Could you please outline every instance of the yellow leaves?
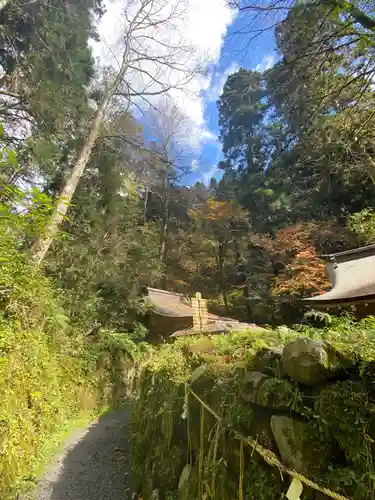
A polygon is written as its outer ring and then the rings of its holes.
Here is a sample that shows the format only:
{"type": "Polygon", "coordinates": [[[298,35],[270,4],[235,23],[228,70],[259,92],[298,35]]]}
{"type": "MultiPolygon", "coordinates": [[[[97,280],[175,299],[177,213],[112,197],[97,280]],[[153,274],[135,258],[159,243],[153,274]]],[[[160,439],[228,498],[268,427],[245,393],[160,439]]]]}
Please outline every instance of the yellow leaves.
{"type": "Polygon", "coordinates": [[[193,219],[219,222],[224,223],[234,219],[239,221],[240,220],[244,221],[248,219],[248,215],[246,211],[241,208],[238,204],[232,201],[220,201],[209,197],[202,205],[195,209],[189,209],[188,215],[193,219]]]}
{"type": "Polygon", "coordinates": [[[304,251],[308,245],[311,245],[311,231],[306,227],[301,224],[294,226],[283,229],[278,232],[275,239],[275,247],[279,252],[283,252],[288,250],[299,251],[304,251]]]}
{"type": "Polygon", "coordinates": [[[314,248],[312,247],[310,247],[296,254],[296,259],[309,259],[316,258],[316,252],[314,248]]]}

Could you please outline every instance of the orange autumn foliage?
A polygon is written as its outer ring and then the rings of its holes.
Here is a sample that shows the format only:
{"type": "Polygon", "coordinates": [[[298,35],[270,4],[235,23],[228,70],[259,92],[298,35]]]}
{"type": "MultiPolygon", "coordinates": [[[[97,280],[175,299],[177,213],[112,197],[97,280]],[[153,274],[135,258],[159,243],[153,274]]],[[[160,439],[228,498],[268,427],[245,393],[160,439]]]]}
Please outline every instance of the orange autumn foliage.
{"type": "Polygon", "coordinates": [[[330,287],[330,282],[326,273],[325,264],[318,256],[314,244],[314,234],[317,229],[311,226],[305,226],[301,224],[281,230],[272,238],[262,235],[252,235],[251,240],[255,246],[260,246],[269,253],[272,260],[278,264],[278,272],[274,280],[271,290],[272,295],[281,295],[286,294],[294,296],[309,296],[322,293],[330,287]]]}
{"type": "Polygon", "coordinates": [[[217,222],[223,224],[227,223],[233,220],[247,220],[248,216],[247,212],[234,202],[222,201],[216,200],[212,198],[209,198],[201,205],[196,209],[190,209],[188,213],[189,217],[197,220],[217,222]]]}
{"type": "Polygon", "coordinates": [[[322,293],[330,287],[330,282],[327,276],[324,263],[318,257],[315,249],[312,245],[298,252],[278,275],[275,280],[275,284],[272,289],[272,295],[278,295],[285,294],[302,296],[317,295],[322,293]]]}

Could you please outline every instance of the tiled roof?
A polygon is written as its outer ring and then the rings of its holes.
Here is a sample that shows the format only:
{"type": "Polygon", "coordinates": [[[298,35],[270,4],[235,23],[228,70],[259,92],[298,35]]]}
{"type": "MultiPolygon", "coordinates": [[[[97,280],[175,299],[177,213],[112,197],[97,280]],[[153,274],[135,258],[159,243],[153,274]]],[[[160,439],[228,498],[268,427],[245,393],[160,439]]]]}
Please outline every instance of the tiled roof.
{"type": "Polygon", "coordinates": [[[375,244],[366,246],[339,252],[331,254],[328,254],[321,256],[327,260],[334,260],[338,262],[343,262],[343,261],[359,259],[365,257],[375,255],[375,244]]]}
{"type": "Polygon", "coordinates": [[[375,245],[370,246],[329,255],[324,257],[328,260],[327,267],[328,273],[332,282],[332,289],[324,294],[306,299],[305,300],[312,303],[319,304],[317,303],[348,302],[355,299],[358,300],[364,299],[369,296],[375,296],[375,245]]]}
{"type": "Polygon", "coordinates": [[[188,317],[192,316],[192,308],[188,300],[181,294],[171,292],[152,288],[147,288],[147,292],[146,301],[148,302],[153,306],[153,310],[157,313],[165,316],[180,317],[188,317]]]}
{"type": "MultiPolygon", "coordinates": [[[[153,307],[153,311],[161,316],[193,318],[193,311],[190,300],[186,298],[181,294],[153,288],[147,288],[147,294],[146,299],[153,307]]],[[[231,331],[242,331],[246,329],[251,329],[260,328],[253,324],[241,323],[236,320],[215,315],[208,313],[208,323],[204,326],[202,330],[193,327],[185,330],[177,331],[170,336],[174,337],[201,334],[202,333],[223,333],[231,331]]]]}
{"type": "Polygon", "coordinates": [[[222,333],[233,332],[239,332],[250,329],[253,330],[255,329],[264,330],[264,329],[254,324],[242,323],[235,321],[225,321],[218,319],[210,322],[202,327],[202,329],[198,328],[191,328],[174,332],[170,337],[175,337],[192,335],[196,335],[214,333],[218,334],[222,333]]]}
{"type": "MultiPolygon", "coordinates": [[[[154,288],[147,288],[147,295],[145,298],[153,307],[153,311],[161,315],[173,317],[193,317],[193,311],[190,300],[181,294],[154,288]]],[[[235,320],[220,317],[212,314],[208,314],[208,319],[211,320],[217,319],[226,320],[234,322],[235,320]]]]}

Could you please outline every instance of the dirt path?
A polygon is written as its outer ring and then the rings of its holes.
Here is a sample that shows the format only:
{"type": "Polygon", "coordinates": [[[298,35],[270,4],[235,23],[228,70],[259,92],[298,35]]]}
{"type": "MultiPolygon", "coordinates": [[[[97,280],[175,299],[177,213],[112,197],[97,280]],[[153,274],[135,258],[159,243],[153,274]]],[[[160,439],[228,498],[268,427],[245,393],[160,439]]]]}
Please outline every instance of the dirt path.
{"type": "Polygon", "coordinates": [[[36,493],[33,497],[37,500],[131,500],[132,495],[130,481],[130,444],[126,435],[129,422],[129,410],[115,410],[103,416],[86,429],[77,431],[69,438],[61,452],[47,470],[44,478],[40,481],[36,493]]]}

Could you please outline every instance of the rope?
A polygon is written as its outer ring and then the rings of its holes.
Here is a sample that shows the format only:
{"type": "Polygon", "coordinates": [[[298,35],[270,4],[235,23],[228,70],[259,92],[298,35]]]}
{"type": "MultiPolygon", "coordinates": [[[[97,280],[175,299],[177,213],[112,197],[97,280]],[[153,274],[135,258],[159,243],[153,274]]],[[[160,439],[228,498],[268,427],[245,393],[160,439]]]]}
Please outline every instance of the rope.
{"type": "MultiPolygon", "coordinates": [[[[273,467],[277,467],[279,470],[292,477],[299,480],[307,486],[328,496],[336,500],[352,500],[350,498],[337,493],[325,487],[319,485],[315,482],[309,479],[295,470],[287,467],[281,463],[277,456],[271,451],[263,447],[255,440],[249,437],[245,437],[238,432],[231,428],[232,433],[234,437],[248,445],[262,457],[266,463],[273,467]]],[[[218,421],[222,421],[218,414],[211,408],[191,389],[187,387],[188,390],[205,409],[218,421]]]]}

